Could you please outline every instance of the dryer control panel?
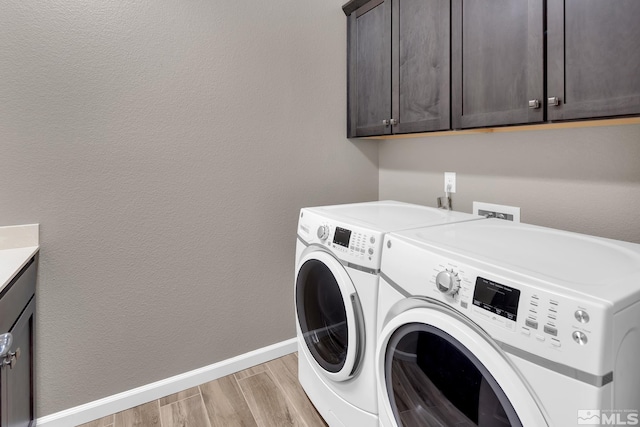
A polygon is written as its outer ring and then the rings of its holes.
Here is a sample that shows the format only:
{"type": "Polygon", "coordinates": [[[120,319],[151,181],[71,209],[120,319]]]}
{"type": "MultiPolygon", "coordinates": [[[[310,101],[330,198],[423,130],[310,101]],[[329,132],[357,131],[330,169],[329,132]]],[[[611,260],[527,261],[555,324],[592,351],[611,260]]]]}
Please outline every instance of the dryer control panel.
{"type": "Polygon", "coordinates": [[[380,264],[380,258],[382,246],[383,233],[322,217],[310,211],[302,210],[298,226],[298,237],[308,245],[314,244],[322,246],[331,252],[342,261],[355,267],[360,267],[378,271],[380,264]]]}

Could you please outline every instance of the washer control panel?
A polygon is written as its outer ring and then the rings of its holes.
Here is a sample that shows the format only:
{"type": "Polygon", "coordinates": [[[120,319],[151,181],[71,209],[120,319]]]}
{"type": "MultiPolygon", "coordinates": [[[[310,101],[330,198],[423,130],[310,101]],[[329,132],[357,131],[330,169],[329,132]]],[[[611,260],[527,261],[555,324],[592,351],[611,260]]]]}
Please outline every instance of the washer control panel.
{"type": "Polygon", "coordinates": [[[533,336],[538,341],[543,343],[548,341],[550,345],[559,349],[565,344],[568,337],[564,333],[564,327],[561,328],[559,318],[568,319],[564,312],[567,310],[560,306],[560,299],[556,297],[546,296],[544,293],[536,292],[531,294],[523,307],[523,312],[525,316],[525,325],[521,327],[520,332],[526,336],[533,336]]]}
{"type": "Polygon", "coordinates": [[[606,344],[607,336],[603,331],[607,330],[610,320],[607,316],[605,306],[553,292],[541,286],[534,286],[535,281],[524,283],[519,280],[500,276],[476,269],[461,263],[453,263],[449,260],[441,260],[432,268],[427,293],[421,293],[445,302],[466,315],[488,332],[494,339],[530,353],[536,354],[582,370],[595,371],[604,363],[602,354],[606,344]]]}
{"type": "Polygon", "coordinates": [[[431,244],[422,236],[407,237],[390,233],[385,236],[385,253],[382,259],[381,273],[407,295],[428,297],[441,302],[459,312],[482,329],[511,355],[532,355],[564,365],[564,369],[584,372],[596,375],[604,375],[613,369],[615,353],[614,345],[613,310],[610,302],[590,295],[588,286],[572,282],[559,282],[544,271],[535,271],[513,268],[509,264],[492,263],[484,259],[452,252],[447,248],[431,244]]]}

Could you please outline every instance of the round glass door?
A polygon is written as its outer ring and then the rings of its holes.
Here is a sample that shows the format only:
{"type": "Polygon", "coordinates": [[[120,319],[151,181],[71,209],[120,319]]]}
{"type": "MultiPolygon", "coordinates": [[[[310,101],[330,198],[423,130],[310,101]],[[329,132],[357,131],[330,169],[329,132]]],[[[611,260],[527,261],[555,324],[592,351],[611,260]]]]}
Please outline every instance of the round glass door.
{"type": "Polygon", "coordinates": [[[418,324],[409,324],[398,329],[391,338],[386,355],[386,379],[390,402],[398,424],[402,426],[431,425],[440,426],[523,427],[506,395],[489,372],[472,353],[447,333],[430,325],[418,324]]]}
{"type": "Polygon", "coordinates": [[[355,290],[344,268],[331,255],[321,252],[303,259],[297,273],[295,293],[298,323],[308,350],[320,367],[329,375],[338,380],[349,378],[356,362],[357,344],[355,317],[350,297],[355,290]]]}
{"type": "Polygon", "coordinates": [[[412,305],[389,320],[380,333],[376,355],[378,390],[386,399],[381,400],[380,413],[385,415],[394,426],[498,427],[547,426],[546,418],[534,393],[516,367],[486,332],[463,316],[440,303],[411,298],[403,301],[412,305]]]}

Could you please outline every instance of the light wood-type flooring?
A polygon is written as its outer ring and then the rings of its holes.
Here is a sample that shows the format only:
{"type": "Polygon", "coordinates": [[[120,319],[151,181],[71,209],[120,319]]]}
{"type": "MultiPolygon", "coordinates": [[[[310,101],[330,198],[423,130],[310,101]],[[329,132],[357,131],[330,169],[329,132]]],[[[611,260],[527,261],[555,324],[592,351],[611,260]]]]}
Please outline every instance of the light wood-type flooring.
{"type": "Polygon", "coordinates": [[[307,397],[297,378],[297,355],[293,353],[216,380],[82,425],[81,427],[236,427],[281,427],[292,426],[323,427],[327,426],[307,397]]]}

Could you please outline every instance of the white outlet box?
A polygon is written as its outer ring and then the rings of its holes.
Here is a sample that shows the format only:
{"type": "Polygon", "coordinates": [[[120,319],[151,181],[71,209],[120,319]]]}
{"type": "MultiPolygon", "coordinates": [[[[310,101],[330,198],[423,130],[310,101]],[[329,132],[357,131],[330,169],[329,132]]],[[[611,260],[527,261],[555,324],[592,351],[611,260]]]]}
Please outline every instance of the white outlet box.
{"type": "Polygon", "coordinates": [[[478,215],[482,215],[490,217],[494,217],[508,220],[519,223],[520,221],[520,208],[516,207],[473,201],[473,214],[478,215]]]}
{"type": "Polygon", "coordinates": [[[444,190],[445,192],[454,193],[456,192],[456,173],[454,172],[445,172],[444,175],[444,190]]]}

